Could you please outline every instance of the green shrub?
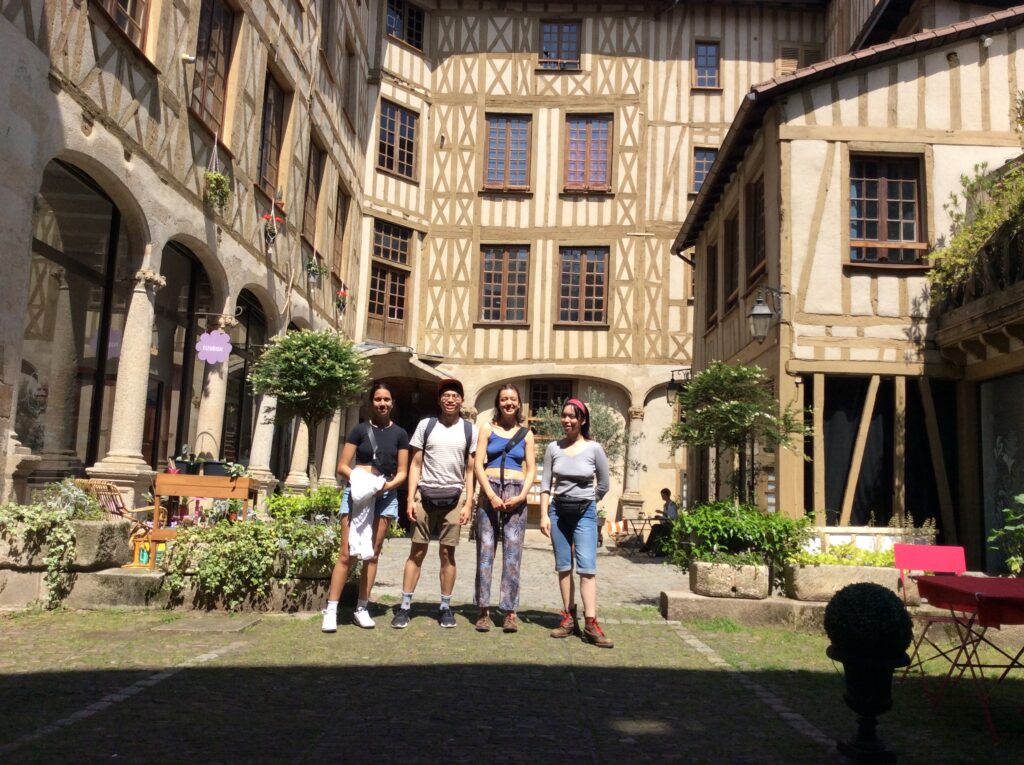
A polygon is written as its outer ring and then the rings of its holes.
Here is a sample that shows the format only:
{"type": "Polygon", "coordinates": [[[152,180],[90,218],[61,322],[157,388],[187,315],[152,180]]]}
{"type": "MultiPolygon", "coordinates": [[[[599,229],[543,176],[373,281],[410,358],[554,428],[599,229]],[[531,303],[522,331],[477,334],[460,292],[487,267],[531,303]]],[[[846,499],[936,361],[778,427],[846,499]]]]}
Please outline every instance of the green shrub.
{"type": "Polygon", "coordinates": [[[1016,506],[1003,509],[1003,525],[991,532],[988,541],[992,543],[990,549],[1001,551],[1005,557],[1005,564],[1010,573],[1015,576],[1021,576],[1024,571],[1024,493],[1013,498],[1016,506]]]}
{"type": "Polygon", "coordinates": [[[875,552],[861,549],[852,544],[830,546],[828,552],[813,553],[802,550],[789,557],[788,562],[800,565],[842,565],[888,567],[893,567],[895,563],[893,550],[875,552]]]}
{"type": "Polygon", "coordinates": [[[282,494],[270,496],[267,503],[267,511],[272,518],[280,520],[291,519],[326,522],[337,517],[340,506],[342,491],[336,487],[320,486],[309,490],[303,494],[282,494]]]}
{"type": "Polygon", "coordinates": [[[670,536],[664,547],[672,562],[686,568],[692,560],[714,560],[715,556],[725,554],[752,554],[744,560],[758,560],[772,567],[773,576],[779,577],[785,561],[797,553],[808,536],[812,520],[808,517],[793,519],[774,513],[765,513],[753,505],[736,505],[729,500],[696,506],[691,511],[681,514],[673,523],[670,536]]]}
{"type": "Polygon", "coordinates": [[[44,579],[47,594],[45,604],[47,608],[56,608],[69,593],[75,579],[69,569],[75,557],[76,534],[71,520],[102,520],[106,516],[93,496],[76,485],[72,477],[59,482],[50,484],[37,494],[32,505],[7,504],[0,507],[0,535],[28,554],[36,554],[45,549],[44,561],[46,572],[44,579]]]}

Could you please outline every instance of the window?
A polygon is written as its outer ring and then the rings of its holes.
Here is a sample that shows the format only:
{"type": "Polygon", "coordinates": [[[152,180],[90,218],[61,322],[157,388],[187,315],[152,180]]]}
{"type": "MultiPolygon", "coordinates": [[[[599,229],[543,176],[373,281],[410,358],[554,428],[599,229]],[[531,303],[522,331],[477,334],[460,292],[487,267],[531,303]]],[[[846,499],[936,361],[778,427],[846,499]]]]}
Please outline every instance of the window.
{"type": "Polygon", "coordinates": [[[406,338],[405,319],[409,256],[413,233],[411,229],[380,220],[375,220],[373,256],[371,263],[370,288],[368,299],[367,334],[368,339],[394,344],[403,344],[406,338]]]}
{"type": "Polygon", "coordinates": [[[540,410],[551,407],[557,407],[568,399],[573,397],[573,391],[572,380],[566,379],[540,379],[530,381],[529,402],[529,411],[531,418],[535,418],[540,410]]]}
{"type": "Polygon", "coordinates": [[[572,115],[567,118],[567,142],[565,184],[566,191],[610,191],[610,147],[612,119],[611,115],[572,115]]]}
{"type": "Polygon", "coordinates": [[[148,10],[149,6],[149,0],[100,0],[99,5],[104,9],[114,22],[136,46],[141,49],[144,45],[148,10]]]}
{"type": "Polygon", "coordinates": [[[210,130],[219,135],[223,120],[227,78],[233,44],[234,24],[234,14],[223,0],[203,0],[200,14],[191,108],[210,130]]]}
{"type": "Polygon", "coordinates": [[[345,78],[343,84],[345,91],[343,110],[348,117],[350,123],[354,128],[359,119],[358,109],[360,82],[365,81],[365,77],[361,77],[355,52],[351,41],[346,40],[345,47],[346,62],[345,67],[345,78]]]}
{"type": "Polygon", "coordinates": [[[695,193],[699,192],[717,156],[717,149],[701,147],[695,147],[694,152],[693,175],[693,182],[692,191],[695,193]]]}
{"type": "Polygon", "coordinates": [[[927,248],[920,220],[920,162],[914,158],[855,156],[851,158],[850,183],[850,262],[869,262],[903,264],[918,264],[927,248]]]}
{"type": "Polygon", "coordinates": [[[502,322],[525,323],[527,319],[527,302],[529,250],[526,246],[495,246],[483,247],[480,287],[480,322],[502,322]]]}
{"type": "Polygon", "coordinates": [[[487,115],[487,164],[484,185],[486,189],[509,190],[529,190],[530,180],[531,117],[515,115],[487,115]]]}
{"type": "Polygon", "coordinates": [[[751,283],[764,269],[766,261],[766,245],[764,180],[763,175],[753,183],[748,185],[746,191],[746,218],[747,226],[746,249],[745,253],[747,282],[751,283]]]}
{"type": "Polygon", "coordinates": [[[334,231],[332,255],[332,269],[334,273],[339,275],[343,274],[344,251],[343,247],[345,230],[348,217],[350,198],[341,186],[338,187],[335,209],[334,231]]]}
{"type": "Polygon", "coordinates": [[[419,50],[423,48],[424,11],[404,0],[387,0],[387,34],[402,41],[419,50]]]}
{"type": "Polygon", "coordinates": [[[320,10],[320,27],[319,31],[320,37],[319,42],[321,51],[328,63],[329,72],[334,67],[335,63],[333,57],[335,50],[335,33],[333,12],[333,8],[335,0],[320,0],[319,6],[320,10]]]}
{"type": "Polygon", "coordinates": [[[560,249],[561,258],[558,320],[563,323],[586,324],[607,324],[607,275],[609,251],[607,247],[582,248],[568,247],[560,249]]]}
{"type": "Polygon", "coordinates": [[[375,220],[374,251],[374,257],[389,260],[400,264],[407,265],[409,261],[409,253],[413,233],[411,229],[395,224],[380,220],[375,220]]]}
{"type": "Polygon", "coordinates": [[[542,69],[561,70],[580,70],[580,31],[581,25],[579,21],[547,21],[541,23],[541,45],[538,63],[542,69]]]}
{"type": "Polygon", "coordinates": [[[706,323],[709,328],[717,322],[718,302],[717,284],[718,274],[718,261],[717,244],[712,244],[707,247],[705,259],[706,263],[705,272],[705,289],[707,297],[706,323]]]}
{"type": "Polygon", "coordinates": [[[738,246],[739,238],[739,226],[737,216],[733,215],[725,221],[724,236],[724,280],[725,306],[726,312],[738,302],[739,272],[739,261],[740,255],[738,246]]]}
{"type": "Polygon", "coordinates": [[[260,150],[258,161],[258,183],[265,193],[273,199],[277,188],[280,162],[280,154],[284,129],[285,93],[274,77],[268,72],[265,84],[265,96],[262,119],[260,150]]]}
{"type": "Polygon", "coordinates": [[[694,88],[702,88],[717,89],[721,87],[720,76],[720,44],[716,41],[701,41],[697,40],[695,46],[693,84],[694,88]]]}
{"type": "Polygon", "coordinates": [[[312,242],[315,239],[317,208],[325,160],[325,152],[320,147],[315,139],[311,137],[308,159],[303,213],[302,234],[312,242]]]}
{"type": "Polygon", "coordinates": [[[410,179],[414,179],[416,166],[415,158],[416,144],[416,132],[418,115],[391,102],[382,100],[381,105],[378,156],[378,167],[410,179]]]}
{"type": "Polygon", "coordinates": [[[779,56],[776,62],[776,71],[778,76],[790,74],[801,68],[809,66],[822,60],[821,48],[813,46],[782,44],[779,49],[779,56]]]}

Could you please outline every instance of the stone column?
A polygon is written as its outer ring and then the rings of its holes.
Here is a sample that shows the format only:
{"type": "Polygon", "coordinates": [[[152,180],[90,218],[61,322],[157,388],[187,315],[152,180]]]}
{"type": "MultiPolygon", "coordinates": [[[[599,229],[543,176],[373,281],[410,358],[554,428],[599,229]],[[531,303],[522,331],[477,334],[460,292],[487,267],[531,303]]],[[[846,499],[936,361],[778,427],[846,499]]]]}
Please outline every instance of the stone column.
{"type": "Polygon", "coordinates": [[[49,274],[57,283],[56,306],[53,338],[50,348],[50,366],[46,380],[47,388],[46,407],[43,417],[44,436],[40,459],[28,481],[33,485],[43,485],[60,479],[81,468],[81,464],[70,442],[70,425],[74,410],[75,378],[78,355],[75,346],[69,287],[63,267],[54,267],[49,274]]]}
{"type": "Polygon", "coordinates": [[[623,493],[619,503],[619,512],[620,518],[637,518],[643,509],[643,500],[639,492],[639,473],[635,451],[638,447],[642,436],[644,409],[641,405],[628,408],[628,424],[625,448],[623,493]]]}
{"type": "Polygon", "coordinates": [[[257,484],[260,497],[259,501],[261,510],[266,497],[273,492],[278,483],[278,479],[271,470],[270,465],[275,431],[274,418],[276,410],[276,397],[264,394],[259,402],[250,451],[250,455],[248,468],[250,475],[257,484]]]}
{"type": "Polygon", "coordinates": [[[148,489],[154,473],[142,457],[142,445],[149,375],[151,336],[154,317],[155,290],[167,284],[165,278],[155,271],[142,269],[135,274],[135,286],[130,299],[121,346],[119,366],[116,382],[109,449],[105,457],[86,471],[91,477],[112,481],[121,487],[127,506],[132,507],[142,504],[141,495],[148,489]]]}
{"type": "Polygon", "coordinates": [[[324,446],[318,485],[337,487],[337,467],[341,434],[342,412],[337,410],[327,426],[327,432],[324,446]]]}
{"type": "Polygon", "coordinates": [[[292,457],[289,472],[284,482],[285,490],[291,493],[302,493],[310,487],[310,481],[308,473],[309,459],[309,451],[308,428],[305,422],[300,419],[296,431],[292,452],[292,457]]]}
{"type": "MultiPolygon", "coordinates": [[[[194,449],[195,453],[207,459],[223,459],[222,450],[223,423],[229,365],[229,359],[218,363],[205,363],[203,387],[197,419],[197,428],[194,449]]],[[[233,316],[225,314],[214,319],[208,326],[209,331],[218,330],[229,331],[239,323],[233,316]]],[[[194,349],[188,348],[185,352],[194,352],[194,349]]]]}

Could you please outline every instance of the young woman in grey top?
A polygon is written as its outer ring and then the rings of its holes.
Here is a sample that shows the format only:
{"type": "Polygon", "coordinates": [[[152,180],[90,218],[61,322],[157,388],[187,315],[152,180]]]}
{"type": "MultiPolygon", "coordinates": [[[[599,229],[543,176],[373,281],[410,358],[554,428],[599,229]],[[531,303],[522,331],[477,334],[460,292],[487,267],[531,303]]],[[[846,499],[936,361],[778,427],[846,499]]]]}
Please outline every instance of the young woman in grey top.
{"type": "Polygon", "coordinates": [[[604,633],[596,618],[596,560],[598,523],[596,503],[604,497],[610,487],[607,458],[601,445],[589,438],[589,413],[584,403],[572,398],[562,408],[561,421],[565,436],[560,440],[550,443],[544,455],[541,489],[541,531],[552,540],[563,605],[560,624],[551,633],[552,637],[561,638],[580,633],[576,610],[573,574],[573,563],[580,578],[580,591],[585,613],[584,639],[596,646],[610,648],[614,645],[604,633]]]}

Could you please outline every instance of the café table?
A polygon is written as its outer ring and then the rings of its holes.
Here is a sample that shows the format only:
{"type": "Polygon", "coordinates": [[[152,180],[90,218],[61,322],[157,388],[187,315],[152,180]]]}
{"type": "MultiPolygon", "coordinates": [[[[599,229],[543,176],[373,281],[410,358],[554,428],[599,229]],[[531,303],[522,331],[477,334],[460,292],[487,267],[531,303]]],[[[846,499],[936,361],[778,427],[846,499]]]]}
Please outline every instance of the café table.
{"type": "Polygon", "coordinates": [[[645,533],[650,530],[656,518],[647,517],[642,515],[636,518],[631,518],[623,519],[626,523],[629,530],[629,534],[628,539],[634,542],[629,553],[630,557],[636,554],[642,547],[645,541],[645,533]]]}
{"type": "Polygon", "coordinates": [[[1008,650],[992,641],[987,634],[990,628],[1024,624],[1024,579],[1016,579],[947,575],[924,575],[915,577],[921,597],[934,607],[949,611],[955,623],[960,645],[955,653],[934,703],[939,703],[946,688],[952,680],[958,680],[969,671],[979,696],[991,731],[997,735],[991,715],[985,670],[994,670],[988,679],[1000,682],[1013,670],[1024,670],[1024,645],[1008,650]],[[984,657],[978,652],[984,645],[989,649],[984,657]]]}

